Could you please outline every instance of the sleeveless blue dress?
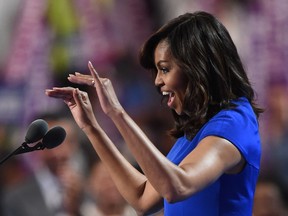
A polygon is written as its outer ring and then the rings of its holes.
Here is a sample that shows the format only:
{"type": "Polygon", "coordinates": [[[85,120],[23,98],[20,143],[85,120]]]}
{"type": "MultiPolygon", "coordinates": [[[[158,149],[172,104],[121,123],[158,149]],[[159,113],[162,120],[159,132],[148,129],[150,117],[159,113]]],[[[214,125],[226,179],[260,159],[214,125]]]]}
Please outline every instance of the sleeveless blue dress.
{"type": "Polygon", "coordinates": [[[246,161],[244,169],[239,174],[224,174],[212,184],[197,193],[186,199],[172,204],[164,200],[164,215],[169,216],[251,216],[252,214],[254,193],[259,173],[261,153],[261,145],[259,133],[259,128],[257,119],[248,100],[243,97],[232,102],[238,106],[231,109],[223,110],[218,113],[207,122],[199,131],[192,141],[187,140],[184,136],[178,139],[166,157],[177,165],[192,151],[202,139],[208,136],[217,136],[229,140],[240,152],[246,161]]]}

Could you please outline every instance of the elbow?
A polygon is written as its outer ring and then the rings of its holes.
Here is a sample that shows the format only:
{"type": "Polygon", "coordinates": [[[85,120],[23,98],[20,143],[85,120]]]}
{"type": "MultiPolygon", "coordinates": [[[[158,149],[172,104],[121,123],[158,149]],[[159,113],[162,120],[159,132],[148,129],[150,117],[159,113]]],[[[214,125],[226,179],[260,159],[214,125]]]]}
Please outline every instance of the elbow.
{"type": "Polygon", "coordinates": [[[134,210],[136,212],[137,216],[145,216],[147,211],[147,210],[144,209],[139,207],[131,206],[134,210]]]}
{"type": "Polygon", "coordinates": [[[136,211],[137,215],[138,216],[145,216],[146,215],[144,210],[138,209],[133,209],[136,211]]]}
{"type": "Polygon", "coordinates": [[[177,202],[181,200],[181,197],[180,199],[179,195],[172,193],[168,193],[168,194],[164,196],[164,198],[168,203],[172,204],[177,202]]]}
{"type": "Polygon", "coordinates": [[[189,197],[199,191],[199,188],[196,187],[198,186],[190,183],[188,184],[182,181],[178,181],[177,183],[171,183],[168,185],[166,185],[165,191],[162,195],[165,200],[169,203],[175,203],[183,200],[189,197]]]}
{"type": "Polygon", "coordinates": [[[134,208],[135,212],[136,210],[137,216],[148,216],[156,212],[158,212],[152,209],[148,209],[150,210],[146,209],[142,208],[143,209],[139,208],[134,208]]]}
{"type": "Polygon", "coordinates": [[[150,206],[147,206],[147,203],[144,204],[138,203],[137,204],[131,205],[136,212],[137,214],[137,216],[142,216],[151,215],[151,214],[156,212],[157,210],[150,206]]]}
{"type": "Polygon", "coordinates": [[[192,195],[198,192],[200,188],[199,189],[199,184],[197,184],[197,182],[196,178],[189,176],[187,176],[187,174],[185,170],[181,170],[183,171],[170,181],[166,181],[164,185],[163,183],[162,190],[162,197],[169,203],[173,204],[186,199],[192,195]]]}
{"type": "Polygon", "coordinates": [[[186,188],[181,187],[179,188],[173,188],[169,190],[167,190],[167,193],[163,196],[165,200],[169,203],[175,203],[183,200],[189,196],[189,194],[190,194],[188,189],[186,188]]]}
{"type": "Polygon", "coordinates": [[[141,216],[146,215],[147,210],[143,205],[142,207],[139,203],[137,204],[133,204],[135,205],[131,204],[132,208],[136,211],[137,215],[137,216],[141,216]]]}

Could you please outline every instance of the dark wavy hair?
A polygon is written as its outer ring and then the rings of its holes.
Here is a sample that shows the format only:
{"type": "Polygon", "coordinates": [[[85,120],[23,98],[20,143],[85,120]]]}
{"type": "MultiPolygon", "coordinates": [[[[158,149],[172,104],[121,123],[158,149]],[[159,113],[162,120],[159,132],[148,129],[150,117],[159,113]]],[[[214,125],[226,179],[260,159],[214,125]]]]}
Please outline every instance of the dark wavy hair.
{"type": "Polygon", "coordinates": [[[188,84],[183,105],[183,114],[179,115],[173,110],[172,112],[175,120],[175,127],[170,131],[172,136],[178,138],[184,135],[189,139],[193,138],[197,132],[210,118],[223,109],[229,109],[236,106],[230,101],[242,97],[246,97],[250,102],[257,117],[264,111],[255,104],[255,95],[241,61],[236,48],[226,28],[212,15],[203,11],[199,11],[194,13],[186,13],[172,20],[157,31],[144,43],[139,55],[140,64],[146,69],[151,70],[156,77],[157,71],[154,60],[154,52],[158,44],[164,40],[168,43],[170,50],[178,65],[188,78],[188,84]]]}

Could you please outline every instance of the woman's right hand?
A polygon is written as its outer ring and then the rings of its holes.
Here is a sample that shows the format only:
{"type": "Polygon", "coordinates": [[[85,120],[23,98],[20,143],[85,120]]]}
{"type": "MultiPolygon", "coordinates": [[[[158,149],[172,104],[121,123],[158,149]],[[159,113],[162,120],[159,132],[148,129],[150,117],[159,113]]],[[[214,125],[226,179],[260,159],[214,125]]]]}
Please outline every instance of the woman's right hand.
{"type": "Polygon", "coordinates": [[[68,87],[55,87],[51,89],[47,89],[45,92],[47,96],[62,99],[68,106],[75,120],[78,125],[82,130],[88,126],[92,126],[95,127],[99,126],[97,121],[94,115],[92,107],[87,93],[76,88],[68,87]]]}

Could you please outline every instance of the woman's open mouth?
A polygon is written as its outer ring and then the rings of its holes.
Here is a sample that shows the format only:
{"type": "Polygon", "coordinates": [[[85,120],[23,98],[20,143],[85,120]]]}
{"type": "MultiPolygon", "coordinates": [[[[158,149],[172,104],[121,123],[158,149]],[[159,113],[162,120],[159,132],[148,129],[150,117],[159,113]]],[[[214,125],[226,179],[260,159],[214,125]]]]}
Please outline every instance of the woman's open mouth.
{"type": "Polygon", "coordinates": [[[166,102],[168,107],[172,108],[172,104],[174,100],[175,96],[176,95],[172,92],[164,91],[162,93],[163,98],[162,101],[164,101],[164,100],[168,102],[166,102]]]}

